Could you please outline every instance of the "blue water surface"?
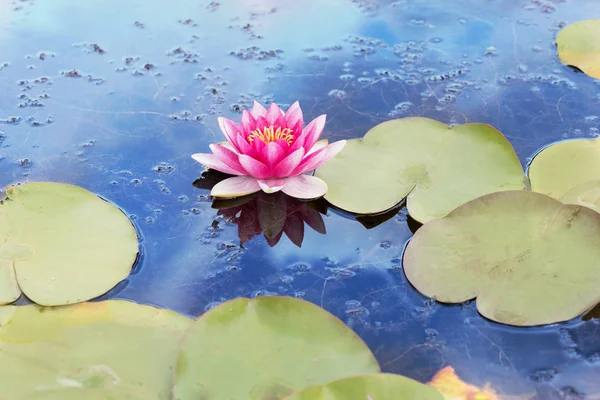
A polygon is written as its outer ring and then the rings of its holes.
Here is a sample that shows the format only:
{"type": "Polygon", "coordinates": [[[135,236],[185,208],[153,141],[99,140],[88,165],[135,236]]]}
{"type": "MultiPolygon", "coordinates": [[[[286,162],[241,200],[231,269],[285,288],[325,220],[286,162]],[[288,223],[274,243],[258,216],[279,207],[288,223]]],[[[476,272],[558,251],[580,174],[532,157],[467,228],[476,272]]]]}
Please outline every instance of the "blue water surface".
{"type": "Polygon", "coordinates": [[[274,101],[286,106],[299,99],[307,121],[325,112],[328,121],[324,137],[333,140],[361,137],[373,125],[392,118],[423,115],[450,124],[481,122],[492,124],[510,139],[524,165],[538,149],[559,139],[598,136],[600,125],[600,82],[560,64],[556,54],[554,36],[565,24],[600,16],[598,0],[303,0],[142,1],[0,0],[0,185],[45,180],[78,184],[116,203],[132,217],[142,237],[143,254],[131,277],[103,298],[128,299],[196,316],[227,299],[274,294],[300,297],[317,304],[337,315],[365,339],[385,370],[426,382],[445,365],[452,365],[463,379],[478,385],[489,383],[500,392],[525,398],[562,399],[594,398],[600,391],[600,322],[578,320],[540,328],[516,328],[499,325],[479,316],[473,303],[451,306],[440,305],[415,292],[400,269],[403,248],[412,234],[404,211],[371,229],[331,209],[323,219],[327,234],[305,227],[301,248],[284,236],[272,248],[261,234],[241,246],[237,226],[211,208],[210,191],[193,186],[203,170],[189,155],[209,151],[208,144],[222,140],[216,117],[235,118],[256,99],[264,103],[274,101]]]}

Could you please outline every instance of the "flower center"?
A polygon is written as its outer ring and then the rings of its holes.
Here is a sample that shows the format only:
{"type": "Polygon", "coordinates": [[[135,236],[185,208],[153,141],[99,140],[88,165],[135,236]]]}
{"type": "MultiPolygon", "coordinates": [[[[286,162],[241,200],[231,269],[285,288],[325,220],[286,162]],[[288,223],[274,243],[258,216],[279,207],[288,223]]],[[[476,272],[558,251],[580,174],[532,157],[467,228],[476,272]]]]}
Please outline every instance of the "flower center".
{"type": "Polygon", "coordinates": [[[292,144],[294,137],[292,129],[288,128],[283,128],[279,127],[275,130],[274,126],[270,126],[268,127],[264,127],[262,130],[258,129],[251,132],[251,133],[247,138],[248,142],[251,143],[256,139],[260,140],[266,144],[280,140],[284,140],[290,145],[292,144]]]}

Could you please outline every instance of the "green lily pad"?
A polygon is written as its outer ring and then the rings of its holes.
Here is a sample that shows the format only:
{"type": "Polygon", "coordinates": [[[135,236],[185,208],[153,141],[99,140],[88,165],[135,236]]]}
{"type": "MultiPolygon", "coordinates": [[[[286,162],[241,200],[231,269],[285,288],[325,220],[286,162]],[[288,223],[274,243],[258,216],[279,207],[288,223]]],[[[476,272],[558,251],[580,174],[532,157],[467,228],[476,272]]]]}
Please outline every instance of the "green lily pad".
{"type": "Polygon", "coordinates": [[[445,400],[440,392],[433,388],[408,378],[399,375],[389,374],[373,374],[346,378],[323,385],[314,386],[295,393],[285,398],[285,400],[400,400],[445,400]]]}
{"type": "Polygon", "coordinates": [[[454,210],[446,217],[428,222],[418,230],[407,246],[403,260],[406,276],[416,289],[425,295],[445,303],[460,303],[477,297],[477,308],[483,316],[505,324],[527,326],[554,323],[569,320],[582,314],[600,302],[600,245],[600,214],[586,207],[564,204],[546,195],[527,191],[505,191],[487,195],[467,203],[454,210]]]}
{"type": "Polygon", "coordinates": [[[40,391],[19,399],[17,400],[158,400],[157,396],[149,397],[145,397],[149,395],[144,393],[143,398],[133,390],[112,389],[104,390],[106,389],[89,388],[70,387],[66,388],[40,391]]]}
{"type": "Polygon", "coordinates": [[[390,209],[407,197],[407,209],[412,218],[420,222],[426,222],[434,218],[442,217],[460,204],[491,192],[514,189],[524,189],[524,171],[510,143],[497,129],[485,124],[473,123],[452,127],[431,119],[412,117],[387,121],[372,128],[363,139],[349,140],[343,150],[334,158],[319,168],[314,174],[328,183],[328,191],[324,198],[337,207],[356,214],[374,214],[390,209]]]}
{"type": "Polygon", "coordinates": [[[561,199],[570,191],[575,188],[600,179],[600,139],[576,139],[556,143],[545,148],[534,157],[528,170],[528,174],[532,190],[548,195],[556,199],[561,199]]]}
{"type": "MultiPolygon", "coordinates": [[[[90,389],[92,394],[103,390],[116,395],[115,399],[170,399],[171,380],[180,339],[192,320],[170,311],[117,300],[93,303],[86,303],[56,308],[44,308],[36,305],[0,307],[0,385],[2,397],[9,399],[53,399],[54,393],[64,393],[65,399],[72,398],[68,388],[90,389]]],[[[89,399],[86,395],[77,399],[89,399]]]]}
{"type": "Polygon", "coordinates": [[[333,315],[313,304],[296,298],[267,296],[253,299],[240,298],[223,303],[202,315],[192,326],[183,339],[174,379],[173,400],[220,399],[280,399],[299,389],[353,375],[378,372],[379,366],[369,349],[357,335],[333,315]]]}
{"type": "Polygon", "coordinates": [[[581,205],[592,209],[600,213],[600,180],[595,181],[587,182],[573,188],[569,191],[560,199],[562,203],[581,205]]]}
{"type": "Polygon", "coordinates": [[[595,78],[600,79],[600,41],[597,40],[600,36],[600,20],[585,20],[568,25],[561,30],[557,35],[556,42],[558,49],[558,55],[562,63],[576,67],[588,75],[595,78]]]}
{"type": "Polygon", "coordinates": [[[38,182],[8,187],[7,196],[0,207],[0,243],[4,243],[0,248],[0,288],[9,288],[11,292],[2,293],[0,302],[7,303],[16,296],[16,283],[28,298],[39,304],[49,306],[82,302],[104,294],[129,275],[138,253],[138,242],[136,232],[131,222],[121,210],[81,187],[65,184],[45,182],[38,182]],[[11,264],[16,273],[16,282],[10,271],[11,264]]]}

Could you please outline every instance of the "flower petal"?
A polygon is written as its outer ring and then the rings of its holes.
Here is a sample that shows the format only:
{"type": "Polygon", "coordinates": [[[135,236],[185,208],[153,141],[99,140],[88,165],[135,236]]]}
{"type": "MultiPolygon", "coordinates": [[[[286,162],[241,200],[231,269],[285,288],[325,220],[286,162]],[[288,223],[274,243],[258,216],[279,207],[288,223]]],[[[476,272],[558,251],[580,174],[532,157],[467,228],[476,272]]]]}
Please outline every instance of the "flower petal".
{"type": "Polygon", "coordinates": [[[244,154],[240,154],[238,158],[241,164],[247,172],[251,176],[258,179],[265,179],[270,177],[270,169],[266,165],[259,161],[251,157],[244,154]]]}
{"type": "Polygon", "coordinates": [[[319,178],[308,175],[300,175],[288,178],[285,186],[281,189],[284,194],[300,199],[314,199],[323,196],[327,191],[327,184],[319,178]]]}
{"type": "Polygon", "coordinates": [[[269,108],[267,112],[266,119],[268,123],[269,126],[273,126],[277,125],[280,126],[283,124],[279,123],[278,123],[280,119],[283,119],[283,112],[280,108],[276,103],[272,103],[269,108]]]}
{"type": "Polygon", "coordinates": [[[252,108],[250,112],[254,118],[261,116],[263,117],[266,116],[267,112],[266,108],[261,104],[256,101],[255,100],[252,108]]]}
{"type": "Polygon", "coordinates": [[[243,175],[247,175],[246,171],[240,163],[238,159],[238,153],[224,146],[217,144],[212,144],[209,146],[212,151],[222,162],[243,175]]]}
{"type": "Polygon", "coordinates": [[[302,131],[302,135],[301,137],[303,140],[302,144],[306,151],[312,148],[312,147],[316,142],[321,134],[324,128],[326,121],[326,115],[321,115],[309,123],[302,131]]]}
{"type": "Polygon", "coordinates": [[[327,146],[328,145],[328,141],[327,139],[323,139],[318,141],[310,148],[310,150],[306,153],[306,157],[307,156],[315,152],[316,151],[321,149],[327,146]]]}
{"type": "Polygon", "coordinates": [[[301,162],[304,156],[304,148],[301,148],[291,153],[280,161],[274,168],[274,176],[282,178],[290,176],[292,172],[301,162]]]}
{"type": "Polygon", "coordinates": [[[312,153],[308,156],[302,160],[302,161],[294,171],[292,171],[291,175],[296,175],[304,173],[313,170],[317,168],[338,154],[342,150],[346,143],[346,140],[342,140],[333,143],[323,148],[312,153]]]}
{"type": "Polygon", "coordinates": [[[241,127],[243,131],[250,132],[256,129],[256,121],[254,117],[247,110],[243,110],[242,113],[241,121],[242,127],[241,127]]]}
{"type": "Polygon", "coordinates": [[[216,184],[211,191],[211,196],[221,198],[239,197],[254,193],[260,190],[260,187],[256,179],[249,176],[238,176],[226,179],[216,184]]]}
{"type": "Polygon", "coordinates": [[[236,123],[228,119],[223,117],[219,117],[218,120],[219,126],[221,130],[225,136],[228,142],[239,152],[239,148],[237,143],[239,134],[240,128],[236,123]]]}
{"type": "Polygon", "coordinates": [[[271,142],[265,146],[262,152],[262,158],[266,165],[270,168],[272,173],[274,172],[274,167],[282,160],[285,155],[283,148],[279,144],[275,142],[271,142]]]}
{"type": "Polygon", "coordinates": [[[287,181],[286,179],[268,179],[264,180],[257,180],[258,183],[263,192],[268,193],[274,193],[279,191],[286,185],[287,181]]]}
{"type": "Polygon", "coordinates": [[[196,161],[202,164],[206,167],[228,174],[237,175],[247,175],[244,173],[242,173],[230,167],[221,161],[217,156],[213,154],[203,153],[197,153],[192,155],[192,158],[196,161]]]}
{"type": "Polygon", "coordinates": [[[298,122],[303,120],[303,114],[298,101],[297,101],[291,105],[285,113],[285,118],[287,126],[291,128],[295,126],[298,122]]]}

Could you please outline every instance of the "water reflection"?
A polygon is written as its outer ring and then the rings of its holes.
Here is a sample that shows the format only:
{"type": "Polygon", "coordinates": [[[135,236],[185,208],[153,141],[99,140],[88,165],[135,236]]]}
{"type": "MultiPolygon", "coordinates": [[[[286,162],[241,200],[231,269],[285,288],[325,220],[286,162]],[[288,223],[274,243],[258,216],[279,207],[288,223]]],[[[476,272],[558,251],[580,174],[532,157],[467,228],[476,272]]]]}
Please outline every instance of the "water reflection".
{"type": "MultiPolygon", "coordinates": [[[[238,226],[238,236],[242,246],[257,235],[263,234],[270,247],[277,245],[284,233],[296,247],[301,247],[304,239],[304,224],[321,234],[325,234],[326,230],[322,215],[326,214],[327,208],[322,200],[304,201],[291,197],[281,192],[269,194],[260,191],[250,195],[231,199],[215,199],[212,204],[212,208],[218,209],[217,215],[223,216],[229,221],[238,226]]],[[[203,189],[210,190],[215,184],[228,177],[228,175],[212,170],[204,172],[201,178],[194,182],[194,186],[203,189]]]]}

